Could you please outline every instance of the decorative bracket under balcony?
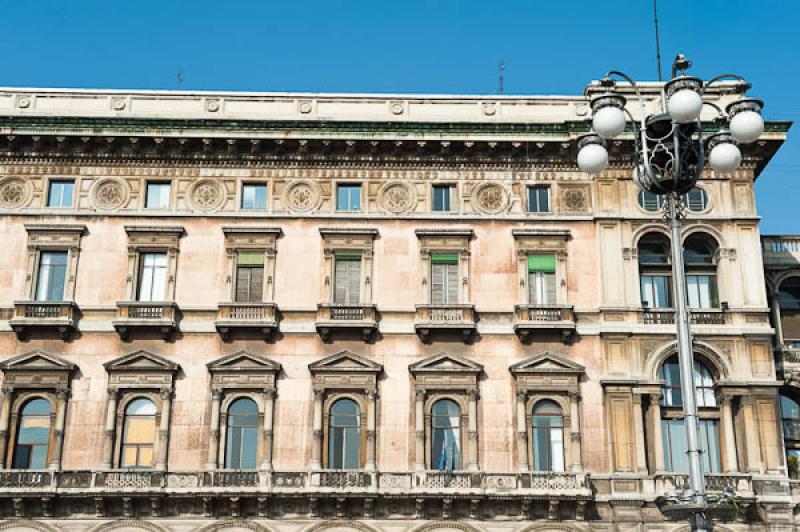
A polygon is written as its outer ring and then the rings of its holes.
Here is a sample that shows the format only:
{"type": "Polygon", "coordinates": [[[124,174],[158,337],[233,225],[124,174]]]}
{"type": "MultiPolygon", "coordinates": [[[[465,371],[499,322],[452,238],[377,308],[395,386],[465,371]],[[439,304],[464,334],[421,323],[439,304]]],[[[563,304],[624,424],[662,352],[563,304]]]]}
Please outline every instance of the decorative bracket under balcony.
{"type": "Polygon", "coordinates": [[[113,326],[123,340],[128,340],[134,331],[157,331],[164,336],[165,340],[170,340],[174,334],[178,332],[178,317],[179,309],[174,301],[145,302],[135,301],[118,301],[117,305],[118,311],[117,319],[113,321],[113,326]]]}
{"type": "Polygon", "coordinates": [[[15,301],[13,316],[10,321],[10,325],[20,339],[26,339],[33,331],[56,330],[65,341],[77,330],[78,314],[78,307],[73,301],[15,301]]]}
{"type": "Polygon", "coordinates": [[[528,341],[534,334],[559,331],[565,343],[576,332],[576,326],[573,305],[546,305],[524,304],[515,306],[515,322],[514,329],[522,341],[528,341]]]}
{"type": "Polygon", "coordinates": [[[464,341],[468,343],[473,340],[477,330],[477,317],[474,304],[425,304],[416,306],[416,315],[415,330],[423,342],[429,342],[432,331],[440,331],[447,332],[454,331],[460,333],[464,341]]]}
{"type": "Polygon", "coordinates": [[[378,329],[378,323],[377,310],[375,304],[349,304],[323,303],[318,305],[317,318],[315,325],[321,338],[325,343],[329,340],[332,334],[338,331],[359,331],[365,342],[370,341],[378,329]]]}
{"type": "Polygon", "coordinates": [[[218,313],[215,327],[225,341],[229,341],[233,333],[237,331],[245,332],[250,331],[260,332],[264,339],[269,341],[277,330],[277,306],[273,303],[260,302],[254,303],[224,302],[218,304],[218,313]]]}

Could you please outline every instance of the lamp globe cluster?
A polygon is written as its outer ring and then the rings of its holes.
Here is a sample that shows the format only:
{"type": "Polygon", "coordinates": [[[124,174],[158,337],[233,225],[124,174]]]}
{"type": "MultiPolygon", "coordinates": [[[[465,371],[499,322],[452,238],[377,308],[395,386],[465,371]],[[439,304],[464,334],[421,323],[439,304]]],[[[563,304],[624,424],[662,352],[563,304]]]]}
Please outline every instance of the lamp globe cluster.
{"type": "MultiPolygon", "coordinates": [[[[612,71],[600,81],[600,85],[606,88],[606,92],[590,101],[592,112],[592,132],[579,138],[577,161],[579,168],[586,173],[597,174],[606,169],[609,161],[606,140],[615,138],[624,132],[630,122],[635,133],[636,153],[634,159],[639,162],[639,173],[644,172],[653,179],[669,178],[648,166],[652,160],[650,151],[655,143],[668,146],[678,143],[696,142],[705,155],[700,154],[698,170],[702,170],[703,161],[707,161],[714,170],[725,173],[735,171],[741,163],[742,155],[739,145],[755,142],[764,131],[764,121],[762,117],[763,101],[744,97],[728,105],[724,112],[712,102],[704,101],[704,94],[710,85],[725,78],[732,78],[738,81],[736,87],[742,94],[750,86],[743,78],[733,75],[724,75],[706,82],[696,77],[683,75],[675,76],[663,86],[662,100],[663,114],[657,116],[659,120],[666,118],[667,130],[671,121],[671,131],[661,138],[652,138],[652,131],[646,128],[655,116],[642,117],[635,121],[626,108],[626,98],[614,92],[617,83],[609,76],[617,75],[626,80],[642,105],[643,113],[646,105],[634,81],[620,72],[612,71]],[[719,132],[707,138],[703,138],[703,127],[700,121],[703,108],[707,105],[719,111],[715,122],[720,126],[719,132]]],[[[690,65],[690,61],[679,55],[676,61],[681,71],[690,65]]],[[[682,166],[676,163],[674,173],[682,166]]],[[[674,181],[678,182],[678,176],[674,176],[674,181]]]]}

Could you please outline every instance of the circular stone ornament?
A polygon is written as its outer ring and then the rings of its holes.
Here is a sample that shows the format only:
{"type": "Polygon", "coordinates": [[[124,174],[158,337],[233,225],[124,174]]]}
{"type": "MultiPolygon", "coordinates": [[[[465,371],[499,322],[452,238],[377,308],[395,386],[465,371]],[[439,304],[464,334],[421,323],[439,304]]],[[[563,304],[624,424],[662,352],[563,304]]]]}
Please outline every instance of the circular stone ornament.
{"type": "Polygon", "coordinates": [[[473,202],[479,211],[489,214],[495,214],[500,212],[505,209],[508,203],[508,194],[504,187],[495,183],[485,183],[477,187],[473,195],[473,202]]]}
{"type": "Polygon", "coordinates": [[[7,208],[19,208],[25,205],[31,197],[31,185],[29,181],[20,177],[8,177],[0,181],[0,206],[7,208]]]}
{"type": "Polygon", "coordinates": [[[391,182],[384,185],[379,192],[379,199],[381,208],[388,212],[396,214],[407,212],[412,208],[416,201],[416,196],[412,188],[407,184],[400,182],[391,182]]]}
{"type": "Polygon", "coordinates": [[[317,208],[321,199],[321,194],[317,185],[311,181],[303,180],[290,182],[284,192],[283,200],[289,210],[297,212],[308,212],[317,208]]]}
{"type": "Polygon", "coordinates": [[[211,211],[218,208],[224,200],[224,192],[221,184],[214,180],[205,179],[197,181],[192,187],[189,196],[191,203],[196,210],[207,211],[211,211]]]}
{"type": "Polygon", "coordinates": [[[112,210],[121,208],[127,204],[130,194],[130,190],[127,184],[124,180],[112,178],[105,178],[96,182],[92,189],[91,196],[93,203],[98,210],[112,210]]]}

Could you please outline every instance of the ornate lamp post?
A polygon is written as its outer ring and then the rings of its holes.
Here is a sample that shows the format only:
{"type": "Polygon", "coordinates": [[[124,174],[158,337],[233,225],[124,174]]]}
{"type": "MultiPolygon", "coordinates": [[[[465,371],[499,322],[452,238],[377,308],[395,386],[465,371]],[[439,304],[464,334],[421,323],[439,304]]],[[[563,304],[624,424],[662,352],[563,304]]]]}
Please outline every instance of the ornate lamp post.
{"type": "Polygon", "coordinates": [[[690,491],[677,507],[675,514],[689,515],[692,530],[704,531],[710,529],[710,522],[706,517],[707,503],[699,437],[692,343],[689,325],[690,317],[687,305],[681,227],[684,211],[681,196],[694,187],[707,159],[714,171],[731,172],[741,164],[741,153],[737,145],[756,141],[765,128],[761,113],[763,102],[745,97],[728,105],[725,111],[702,97],[709,86],[722,80],[736,80],[735,90],[744,96],[750,85],[741,76],[729,74],[716,77],[706,82],[696,77],[684,75],[692,63],[679,53],[673,65],[672,79],[662,86],[660,114],[647,115],[644,101],[637,85],[630,77],[619,71],[610,71],[599,83],[607,92],[591,100],[593,132],[579,138],[577,162],[582,170],[596,175],[608,166],[606,140],[622,133],[628,124],[632,124],[635,134],[635,151],[632,155],[635,168],[634,180],[642,190],[666,197],[664,216],[670,228],[671,238],[673,290],[675,297],[677,337],[684,419],[686,427],[690,491]],[[641,116],[637,122],[626,108],[626,99],[616,91],[614,76],[628,82],[641,106],[641,116]],[[717,110],[718,133],[708,136],[704,134],[700,117],[704,104],[717,110]]]}

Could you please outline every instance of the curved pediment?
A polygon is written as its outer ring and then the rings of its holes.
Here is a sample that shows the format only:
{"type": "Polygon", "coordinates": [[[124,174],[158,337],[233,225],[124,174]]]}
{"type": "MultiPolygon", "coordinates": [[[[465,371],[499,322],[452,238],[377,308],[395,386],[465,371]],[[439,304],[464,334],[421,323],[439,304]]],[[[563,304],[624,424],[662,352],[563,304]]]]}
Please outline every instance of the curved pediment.
{"type": "Polygon", "coordinates": [[[76,366],[75,364],[55,355],[49,353],[42,350],[36,349],[23,354],[12,357],[0,363],[0,370],[5,372],[12,371],[72,371],[76,366]]]}
{"type": "Polygon", "coordinates": [[[515,375],[524,374],[557,374],[580,375],[585,373],[585,368],[581,365],[574,362],[564,357],[548,351],[546,351],[510,366],[511,373],[515,375]]]}
{"type": "Polygon", "coordinates": [[[110,372],[117,371],[161,371],[173,373],[180,367],[165,358],[145,350],[137,350],[110,361],[104,364],[105,369],[110,372]]]}
{"type": "Polygon", "coordinates": [[[242,372],[277,373],[282,369],[280,364],[264,356],[251,353],[245,350],[240,350],[224,356],[207,364],[208,370],[212,373],[221,371],[232,372],[242,372]]]}
{"type": "Polygon", "coordinates": [[[415,363],[408,367],[412,374],[428,372],[447,373],[472,373],[476,374],[483,371],[483,366],[473,361],[461,356],[443,352],[415,363]]]}
{"type": "Polygon", "coordinates": [[[346,372],[348,373],[357,372],[380,373],[383,369],[383,366],[371,360],[346,350],[344,350],[312,363],[308,365],[309,370],[312,374],[322,372],[346,372]]]}

